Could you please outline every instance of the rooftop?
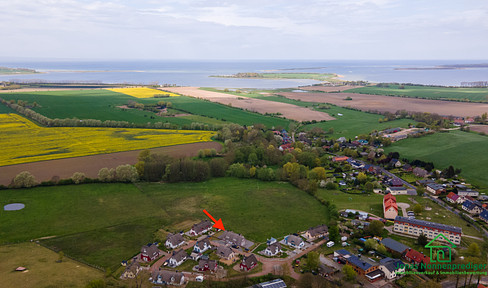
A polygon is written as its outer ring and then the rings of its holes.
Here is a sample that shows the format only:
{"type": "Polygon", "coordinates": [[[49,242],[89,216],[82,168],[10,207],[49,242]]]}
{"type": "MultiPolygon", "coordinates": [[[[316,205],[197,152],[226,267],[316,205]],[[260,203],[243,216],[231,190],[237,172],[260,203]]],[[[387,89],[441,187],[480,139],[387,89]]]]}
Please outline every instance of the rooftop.
{"type": "Polygon", "coordinates": [[[462,229],[460,227],[452,226],[444,224],[415,219],[410,219],[406,217],[398,216],[395,218],[395,222],[398,221],[411,224],[424,226],[441,230],[444,230],[457,233],[462,233],[462,229]]]}

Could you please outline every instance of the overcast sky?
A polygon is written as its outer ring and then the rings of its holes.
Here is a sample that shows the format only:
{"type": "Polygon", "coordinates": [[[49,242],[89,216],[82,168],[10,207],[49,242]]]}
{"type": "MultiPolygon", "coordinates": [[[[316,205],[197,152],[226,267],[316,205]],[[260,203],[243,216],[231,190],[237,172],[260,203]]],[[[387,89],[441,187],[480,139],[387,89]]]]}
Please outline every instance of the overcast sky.
{"type": "Polygon", "coordinates": [[[488,48],[488,0],[374,0],[246,0],[242,1],[172,0],[159,1],[141,0],[94,1],[90,0],[0,0],[0,57],[107,59],[486,59],[488,48]]]}

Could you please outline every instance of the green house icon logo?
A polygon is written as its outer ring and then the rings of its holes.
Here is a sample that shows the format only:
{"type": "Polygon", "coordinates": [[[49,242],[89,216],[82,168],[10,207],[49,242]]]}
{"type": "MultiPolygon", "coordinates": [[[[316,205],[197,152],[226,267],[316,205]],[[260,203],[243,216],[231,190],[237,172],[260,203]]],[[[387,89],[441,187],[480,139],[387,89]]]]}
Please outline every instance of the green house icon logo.
{"type": "Polygon", "coordinates": [[[425,248],[429,248],[430,250],[430,258],[432,263],[438,262],[441,263],[450,263],[452,260],[452,252],[451,248],[456,248],[456,245],[451,242],[446,236],[441,233],[439,233],[435,238],[425,245],[425,248]],[[434,245],[433,241],[435,241],[440,237],[441,237],[451,245],[445,244],[447,245],[434,245]]]}

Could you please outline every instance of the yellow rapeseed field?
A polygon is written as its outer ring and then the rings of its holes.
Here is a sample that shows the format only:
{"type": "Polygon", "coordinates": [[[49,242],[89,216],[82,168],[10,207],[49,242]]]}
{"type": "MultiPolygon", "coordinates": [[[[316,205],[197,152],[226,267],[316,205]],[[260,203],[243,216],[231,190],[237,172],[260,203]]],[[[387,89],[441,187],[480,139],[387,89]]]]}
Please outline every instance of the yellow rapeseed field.
{"type": "Polygon", "coordinates": [[[0,166],[56,159],[135,150],[190,143],[211,141],[211,137],[216,133],[210,131],[151,129],[117,128],[67,127],[40,127],[27,119],[16,114],[0,114],[0,166]]]}
{"type": "Polygon", "coordinates": [[[121,93],[138,98],[153,98],[155,94],[156,95],[163,95],[172,97],[179,96],[179,95],[174,93],[143,87],[140,87],[136,88],[118,88],[106,89],[108,90],[121,93]]]}

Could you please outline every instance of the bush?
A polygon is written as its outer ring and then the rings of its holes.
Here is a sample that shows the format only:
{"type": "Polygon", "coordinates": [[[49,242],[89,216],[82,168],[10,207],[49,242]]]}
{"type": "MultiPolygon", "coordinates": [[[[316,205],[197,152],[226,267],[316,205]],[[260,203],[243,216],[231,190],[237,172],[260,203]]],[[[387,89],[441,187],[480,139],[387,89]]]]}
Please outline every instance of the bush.
{"type": "Polygon", "coordinates": [[[214,177],[221,177],[225,176],[225,174],[228,168],[228,164],[226,160],[222,158],[215,158],[211,160],[210,161],[209,163],[211,174],[214,177]]]}
{"type": "Polygon", "coordinates": [[[75,172],[71,177],[71,181],[72,180],[74,184],[78,184],[83,183],[86,177],[87,176],[83,173],[79,172],[75,172]]]}
{"type": "Polygon", "coordinates": [[[28,171],[25,171],[21,172],[17,175],[14,178],[11,185],[14,188],[27,188],[35,186],[38,184],[35,177],[29,172],[28,171]]]}
{"type": "Polygon", "coordinates": [[[115,170],[116,179],[119,181],[126,182],[135,182],[139,179],[137,169],[133,166],[129,164],[125,164],[127,165],[119,165],[115,170]]]}
{"type": "Polygon", "coordinates": [[[115,173],[114,169],[103,168],[99,170],[98,175],[98,179],[102,182],[112,182],[114,179],[115,173]]]}

